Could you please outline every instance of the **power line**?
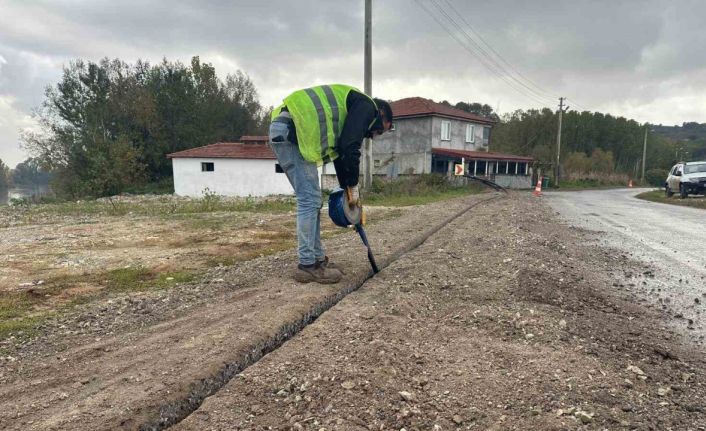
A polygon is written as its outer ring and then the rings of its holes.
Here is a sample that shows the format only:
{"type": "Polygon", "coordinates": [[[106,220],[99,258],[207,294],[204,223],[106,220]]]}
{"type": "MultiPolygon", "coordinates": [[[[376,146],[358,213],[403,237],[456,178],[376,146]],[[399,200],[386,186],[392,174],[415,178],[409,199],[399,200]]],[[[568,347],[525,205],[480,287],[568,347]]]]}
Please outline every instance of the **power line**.
{"type": "MultiPolygon", "coordinates": [[[[415,0],[419,6],[441,26],[446,32],[493,74],[513,89],[527,98],[541,105],[551,105],[558,96],[540,86],[524,75],[508,61],[483,38],[453,5],[449,0],[443,0],[457,17],[458,21],[451,16],[437,0],[430,0],[436,8],[467,42],[461,41],[453,31],[425,6],[422,0],[415,0]],[[461,22],[476,36],[478,41],[462,27],[461,22]]],[[[579,108],[588,111],[592,111],[572,99],[572,103],[579,108]]]]}
{"type": "MultiPolygon", "coordinates": [[[[469,28],[472,33],[476,35],[480,42],[478,45],[481,50],[489,57],[491,57],[490,53],[486,52],[479,44],[483,45],[503,63],[510,69],[509,71],[503,66],[496,62],[508,75],[517,81],[523,83],[526,87],[531,88],[535,93],[547,98],[552,101],[560,97],[544,89],[525,76],[512,65],[485,40],[480,33],[473,28],[473,27],[453,5],[449,0],[444,0],[445,2],[464,24],[469,28]]],[[[466,34],[472,40],[472,36],[466,34]]]]}
{"type": "MultiPolygon", "coordinates": [[[[518,70],[498,52],[494,49],[490,43],[486,41],[480,33],[473,28],[473,27],[453,5],[449,0],[443,0],[468,28],[477,36],[481,43],[485,45],[490,51],[516,75],[518,79],[524,82],[528,85],[534,88],[539,92],[550,97],[552,100],[561,97],[554,93],[553,93],[543,88],[524,75],[518,70]]],[[[586,111],[592,111],[592,109],[587,108],[573,99],[564,98],[567,100],[571,100],[574,105],[579,108],[586,111]]]]}
{"type": "Polygon", "coordinates": [[[553,103],[553,100],[543,95],[515,78],[511,75],[491,56],[453,19],[436,0],[431,0],[436,7],[446,18],[470,43],[481,57],[477,56],[475,57],[482,61],[484,57],[490,64],[493,70],[507,82],[509,81],[516,85],[518,85],[538,99],[542,100],[542,103],[553,103]]]}
{"type": "Polygon", "coordinates": [[[419,6],[447,32],[451,38],[457,42],[474,57],[479,60],[483,66],[513,89],[530,100],[541,105],[546,105],[547,103],[521,88],[514,85],[512,81],[510,81],[500,72],[479,55],[465,43],[461,40],[435,15],[419,0],[415,0],[419,6]]]}
{"type": "Polygon", "coordinates": [[[568,101],[572,102],[574,106],[578,107],[579,108],[583,111],[593,111],[595,110],[586,107],[577,102],[576,101],[576,100],[568,98],[564,98],[568,101]]]}

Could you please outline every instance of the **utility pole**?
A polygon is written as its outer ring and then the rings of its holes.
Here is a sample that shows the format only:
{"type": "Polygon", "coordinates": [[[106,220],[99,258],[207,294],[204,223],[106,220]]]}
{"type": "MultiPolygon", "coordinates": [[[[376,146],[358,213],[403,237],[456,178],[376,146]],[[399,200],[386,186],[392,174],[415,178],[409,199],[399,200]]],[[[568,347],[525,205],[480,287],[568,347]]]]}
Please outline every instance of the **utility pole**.
{"type": "Polygon", "coordinates": [[[569,108],[567,105],[566,109],[563,104],[565,97],[560,97],[558,120],[557,147],[556,161],[555,172],[555,187],[559,187],[560,167],[560,153],[561,143],[562,123],[562,119],[564,110],[569,108]]]}
{"type": "Polygon", "coordinates": [[[644,185],[645,177],[645,169],[646,159],[647,137],[649,124],[645,123],[645,130],[643,146],[642,164],[641,177],[641,181],[644,185]]]}
{"type": "MultiPolygon", "coordinates": [[[[364,90],[367,95],[372,97],[372,0],[365,0],[365,21],[364,44],[364,90]]],[[[363,188],[370,188],[372,185],[372,139],[366,138],[364,143],[363,162],[364,167],[363,188]]]]}

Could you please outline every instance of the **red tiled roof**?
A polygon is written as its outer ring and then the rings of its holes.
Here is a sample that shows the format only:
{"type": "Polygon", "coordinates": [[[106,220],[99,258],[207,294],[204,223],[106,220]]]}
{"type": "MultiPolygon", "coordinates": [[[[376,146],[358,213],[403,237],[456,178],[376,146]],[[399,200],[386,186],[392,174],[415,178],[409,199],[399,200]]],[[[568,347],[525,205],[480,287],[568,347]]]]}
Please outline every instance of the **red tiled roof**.
{"type": "Polygon", "coordinates": [[[217,143],[173,153],[167,155],[167,158],[224,158],[247,159],[275,159],[274,154],[268,145],[260,144],[226,143],[217,143]]]}
{"type": "Polygon", "coordinates": [[[240,141],[244,143],[249,142],[268,142],[270,138],[266,135],[244,135],[240,137],[240,141]]]}
{"type": "Polygon", "coordinates": [[[445,117],[465,120],[469,120],[486,124],[495,124],[494,120],[464,111],[453,107],[442,105],[431,100],[420,97],[411,97],[391,102],[391,106],[394,118],[414,117],[435,115],[445,117]]]}
{"type": "Polygon", "coordinates": [[[441,148],[433,148],[432,153],[437,155],[458,158],[464,157],[465,158],[481,160],[496,160],[511,161],[530,162],[534,160],[533,157],[513,155],[493,152],[456,150],[441,148]]]}

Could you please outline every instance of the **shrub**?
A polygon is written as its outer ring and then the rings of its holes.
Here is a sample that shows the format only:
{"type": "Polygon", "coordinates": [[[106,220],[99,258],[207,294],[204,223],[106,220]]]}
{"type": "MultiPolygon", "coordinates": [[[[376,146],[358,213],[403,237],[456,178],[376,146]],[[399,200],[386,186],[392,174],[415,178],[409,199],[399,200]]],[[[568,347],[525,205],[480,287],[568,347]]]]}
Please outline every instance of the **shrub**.
{"type": "Polygon", "coordinates": [[[645,177],[646,184],[657,187],[661,187],[663,186],[668,175],[668,171],[664,169],[656,168],[646,170],[645,177]]]}

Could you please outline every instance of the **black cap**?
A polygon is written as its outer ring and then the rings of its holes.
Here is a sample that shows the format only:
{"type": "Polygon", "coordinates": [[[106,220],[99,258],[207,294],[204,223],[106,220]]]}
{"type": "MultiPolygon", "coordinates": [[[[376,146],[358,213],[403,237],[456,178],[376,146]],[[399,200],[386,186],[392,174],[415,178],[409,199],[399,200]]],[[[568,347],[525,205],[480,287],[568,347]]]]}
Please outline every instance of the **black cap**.
{"type": "Polygon", "coordinates": [[[393,113],[392,109],[390,105],[387,101],[381,99],[375,98],[374,97],[374,102],[375,102],[378,109],[382,111],[384,115],[386,120],[392,123],[393,117],[393,113]]]}

